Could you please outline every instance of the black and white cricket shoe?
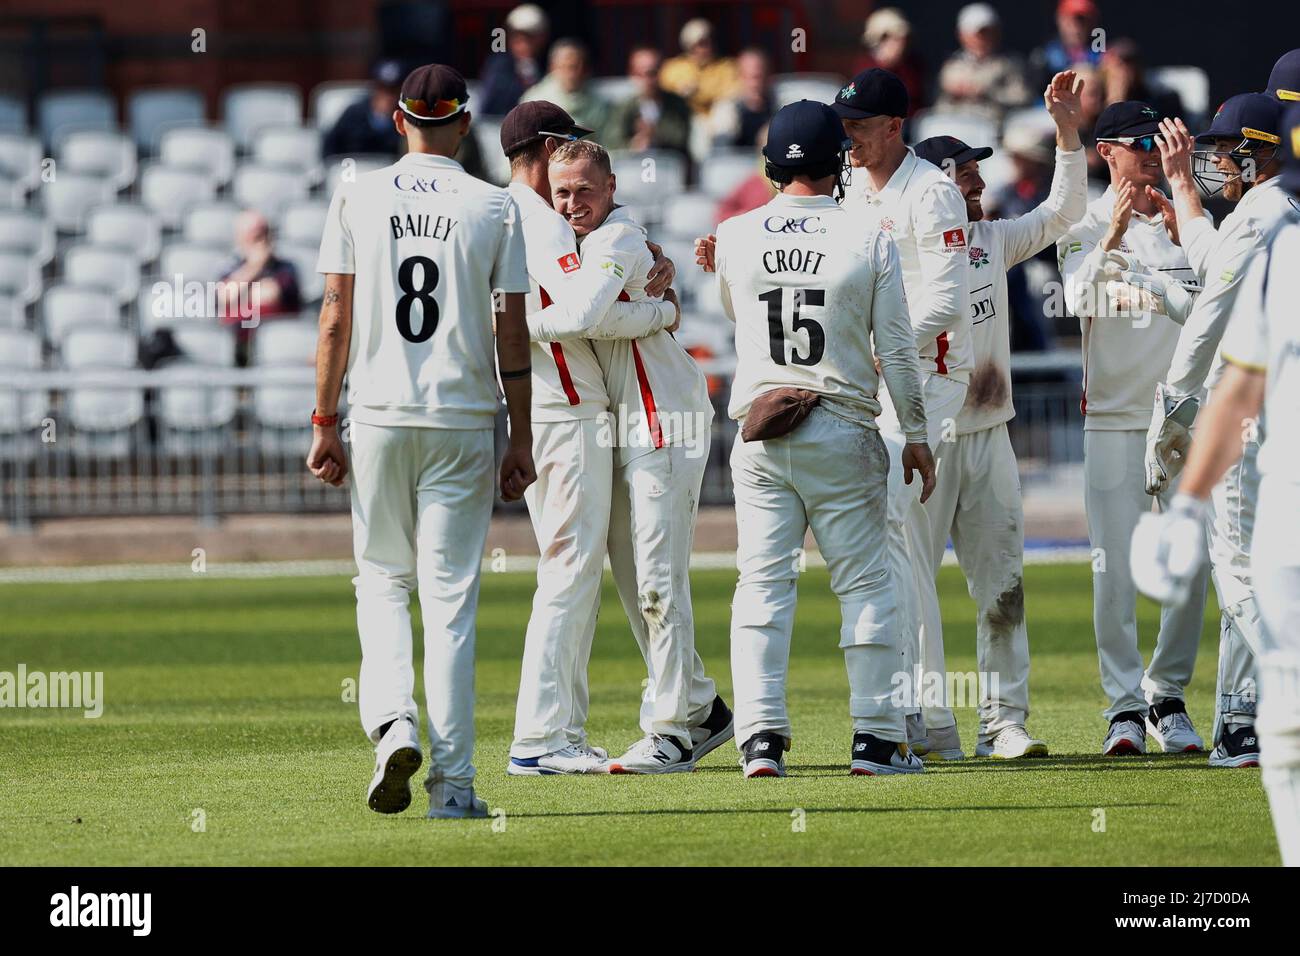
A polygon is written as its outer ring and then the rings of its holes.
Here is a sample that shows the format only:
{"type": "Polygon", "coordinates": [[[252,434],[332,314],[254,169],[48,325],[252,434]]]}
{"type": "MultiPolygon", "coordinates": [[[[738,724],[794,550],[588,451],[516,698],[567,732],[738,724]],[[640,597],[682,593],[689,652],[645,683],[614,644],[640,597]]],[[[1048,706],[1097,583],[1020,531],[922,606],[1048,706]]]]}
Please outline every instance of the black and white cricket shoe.
{"type": "Polygon", "coordinates": [[[1239,768],[1260,766],[1258,739],[1254,726],[1246,725],[1224,735],[1209,756],[1209,765],[1216,767],[1239,768]]]}
{"type": "Polygon", "coordinates": [[[387,814],[401,813],[410,805],[412,798],[409,780],[420,767],[423,758],[417,729],[411,721],[405,718],[394,720],[376,747],[376,766],[367,797],[368,806],[374,811],[387,814]]]}
{"type": "Polygon", "coordinates": [[[734,720],[732,712],[721,696],[715,696],[708,717],[698,726],[691,728],[692,746],[692,765],[698,763],[703,757],[734,737],[734,720]]]}
{"type": "Polygon", "coordinates": [[[786,771],[783,755],[788,746],[784,737],[776,732],[760,732],[751,736],[741,747],[742,756],[741,761],[745,778],[766,777],[785,777],[786,771]]]}
{"type": "Polygon", "coordinates": [[[622,756],[610,760],[607,771],[611,774],[655,774],[694,771],[692,751],[681,742],[671,737],[649,734],[634,744],[622,756]]]}
{"type": "Polygon", "coordinates": [[[854,733],[850,771],[850,775],[887,775],[925,772],[924,763],[910,748],[906,742],[896,742],[883,740],[867,732],[854,733]]]}
{"type": "Polygon", "coordinates": [[[1136,711],[1120,712],[1112,718],[1102,748],[1102,755],[1107,756],[1125,756],[1146,754],[1146,730],[1144,724],[1144,715],[1136,711]]]}

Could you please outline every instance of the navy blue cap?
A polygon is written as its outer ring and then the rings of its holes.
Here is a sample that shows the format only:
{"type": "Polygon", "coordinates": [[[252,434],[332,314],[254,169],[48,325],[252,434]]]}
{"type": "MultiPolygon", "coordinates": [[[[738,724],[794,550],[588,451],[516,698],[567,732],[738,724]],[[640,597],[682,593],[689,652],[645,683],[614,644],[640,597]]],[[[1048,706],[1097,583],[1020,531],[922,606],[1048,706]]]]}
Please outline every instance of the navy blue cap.
{"type": "Polygon", "coordinates": [[[1217,138],[1238,141],[1244,138],[1261,141],[1277,145],[1280,141],[1279,135],[1282,107],[1278,100],[1266,93],[1243,93],[1231,97],[1220,106],[1207,130],[1195,137],[1197,144],[1212,144],[1217,138]]]}
{"type": "Polygon", "coordinates": [[[1274,65],[1269,78],[1267,92],[1283,102],[1300,102],[1300,49],[1295,49],[1283,54],[1274,65]]]}
{"type": "Polygon", "coordinates": [[[1094,137],[1098,140],[1126,137],[1137,137],[1158,133],[1161,113],[1149,104],[1139,101],[1121,101],[1107,106],[1099,116],[1095,126],[1094,137]]]}
{"type": "Polygon", "coordinates": [[[1279,178],[1281,186],[1293,195],[1300,198],[1300,102],[1287,107],[1283,115],[1281,124],[1282,136],[1281,152],[1282,160],[1282,170],[1279,178]]]}
{"type": "Polygon", "coordinates": [[[881,68],[871,68],[857,74],[849,84],[840,90],[832,105],[836,113],[844,119],[868,118],[878,116],[907,117],[909,100],[905,84],[894,74],[881,68]]]}
{"type": "Polygon", "coordinates": [[[849,144],[840,119],[832,108],[826,104],[804,100],[781,107],[769,123],[767,142],[763,150],[764,158],[773,165],[784,168],[795,168],[825,164],[838,159],[849,144]]]}
{"type": "Polygon", "coordinates": [[[950,160],[956,167],[972,160],[981,161],[990,157],[994,150],[989,147],[972,147],[953,136],[934,136],[916,143],[913,148],[917,156],[941,168],[950,160]]]}

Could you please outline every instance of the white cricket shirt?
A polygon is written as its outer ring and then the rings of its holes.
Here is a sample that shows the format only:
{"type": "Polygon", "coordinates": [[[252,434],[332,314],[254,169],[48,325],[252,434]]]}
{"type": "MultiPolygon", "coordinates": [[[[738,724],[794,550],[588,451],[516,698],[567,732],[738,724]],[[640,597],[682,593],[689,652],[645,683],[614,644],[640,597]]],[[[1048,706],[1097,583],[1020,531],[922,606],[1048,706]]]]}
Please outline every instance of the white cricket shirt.
{"type": "Polygon", "coordinates": [[[521,294],[529,291],[523,236],[514,202],[506,191],[468,175],[456,161],[445,157],[410,153],[391,166],[360,175],[355,182],[341,184],[333,195],[322,237],[318,272],[355,275],[347,382],[350,419],[367,424],[465,429],[492,428],[497,406],[492,290],[521,294]]]}

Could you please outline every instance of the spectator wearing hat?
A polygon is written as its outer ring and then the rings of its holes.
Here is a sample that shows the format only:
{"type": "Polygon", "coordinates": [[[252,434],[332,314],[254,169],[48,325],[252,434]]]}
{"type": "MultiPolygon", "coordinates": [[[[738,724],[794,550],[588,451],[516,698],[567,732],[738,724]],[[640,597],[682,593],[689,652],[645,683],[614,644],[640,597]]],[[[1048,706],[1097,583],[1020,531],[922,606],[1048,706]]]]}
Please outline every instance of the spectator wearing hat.
{"type": "Polygon", "coordinates": [[[898,8],[886,7],[872,13],[866,20],[861,41],[866,51],[854,65],[854,74],[873,68],[885,69],[896,75],[903,83],[908,95],[909,117],[926,103],[925,70],[924,62],[912,46],[912,28],[905,15],[898,8]]]}
{"type": "Polygon", "coordinates": [[[681,97],[664,89],[658,81],[663,57],[655,47],[640,46],[633,49],[628,59],[628,74],[633,83],[634,94],[613,108],[606,130],[606,145],[611,148],[637,150],[661,149],[679,153],[689,162],[689,146],[691,133],[692,111],[689,104],[681,97]]]}
{"type": "Polygon", "coordinates": [[[394,125],[393,114],[397,108],[399,89],[404,76],[402,65],[396,59],[377,62],[372,71],[370,92],[347,107],[324,137],[322,143],[322,155],[326,157],[343,155],[374,154],[396,155],[401,151],[402,140],[394,125]]]}
{"type": "Polygon", "coordinates": [[[521,98],[521,103],[543,100],[557,104],[582,125],[596,131],[596,136],[603,140],[611,112],[609,103],[592,90],[588,82],[588,55],[585,47],[579,40],[569,38],[557,41],[551,51],[549,59],[549,73],[526,91],[521,98]]]}
{"type": "Polygon", "coordinates": [[[997,12],[988,3],[971,3],[962,8],[957,18],[957,33],[961,49],[952,55],[942,67],[939,78],[941,93],[937,107],[951,110],[976,109],[997,119],[1006,109],[1024,105],[1031,98],[1024,65],[1019,58],[1000,51],[1001,25],[997,12]]]}
{"type": "Polygon", "coordinates": [[[758,131],[766,126],[775,111],[774,97],[772,88],[770,59],[765,51],[754,47],[743,51],[736,59],[739,84],[736,94],[716,103],[710,115],[710,125],[715,144],[720,146],[739,147],[756,145],[758,131]]]}
{"type": "Polygon", "coordinates": [[[686,99],[697,114],[707,115],[717,101],[734,94],[738,83],[736,63],[731,59],[719,57],[716,51],[711,23],[703,18],[694,18],[684,25],[679,36],[682,53],[664,63],[660,76],[661,85],[666,89],[686,99]]]}
{"type": "Polygon", "coordinates": [[[1100,11],[1094,0],[1059,0],[1056,13],[1057,35],[1035,50],[1031,56],[1031,67],[1039,76],[1039,82],[1045,85],[1057,72],[1076,68],[1080,65],[1100,66],[1104,46],[1093,35],[1100,25],[1100,11]]]}
{"type": "Polygon", "coordinates": [[[543,10],[535,4],[527,3],[514,8],[507,17],[505,24],[507,50],[490,54],[485,62],[481,74],[483,103],[480,108],[484,114],[495,116],[505,115],[517,104],[525,91],[538,82],[542,75],[542,57],[545,50],[550,30],[549,19],[543,10]]]}

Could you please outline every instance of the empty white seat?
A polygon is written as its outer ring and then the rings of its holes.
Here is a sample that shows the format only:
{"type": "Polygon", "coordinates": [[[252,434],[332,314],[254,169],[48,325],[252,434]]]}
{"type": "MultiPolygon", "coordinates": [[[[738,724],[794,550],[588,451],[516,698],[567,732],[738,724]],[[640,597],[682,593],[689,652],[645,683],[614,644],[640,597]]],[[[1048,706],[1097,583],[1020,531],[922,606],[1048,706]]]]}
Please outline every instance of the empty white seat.
{"type": "Polygon", "coordinates": [[[12,329],[0,328],[0,368],[23,370],[34,370],[40,368],[42,351],[41,340],[37,334],[21,329],[12,329]]]}
{"type": "Polygon", "coordinates": [[[139,291],[140,277],[139,263],[131,253],[115,247],[86,244],[73,245],[64,253],[63,272],[65,281],[71,284],[101,289],[111,293],[118,303],[125,303],[135,298],[139,291]]]}
{"type": "Polygon", "coordinates": [[[55,250],[55,231],[51,222],[34,211],[14,209],[0,209],[0,250],[19,253],[36,259],[42,267],[53,260],[55,250]]]}
{"type": "Polygon", "coordinates": [[[222,244],[230,248],[234,241],[235,223],[241,208],[230,202],[219,201],[199,204],[190,209],[185,215],[181,230],[183,238],[188,242],[212,244],[222,244]]]}
{"type": "MultiPolygon", "coordinates": [[[[15,433],[29,431],[40,426],[48,408],[47,393],[40,390],[28,391],[0,388],[0,434],[7,436],[0,444],[0,458],[30,458],[35,448],[16,448],[15,433]]],[[[41,368],[41,343],[39,337],[25,330],[0,328],[0,375],[9,370],[33,371],[41,368]]]]}
{"type": "Polygon", "coordinates": [[[1153,85],[1174,91],[1178,96],[1186,113],[1195,116],[1206,116],[1209,106],[1210,83],[1208,75],[1200,66],[1166,66],[1151,68],[1147,77],[1153,85]]]}
{"type": "MultiPolygon", "coordinates": [[[[722,199],[731,193],[737,186],[751,175],[762,172],[758,150],[751,148],[730,148],[716,150],[709,156],[708,160],[700,165],[700,188],[709,196],[715,199],[722,199]]],[[[622,181],[619,185],[621,193],[622,181]]]]}
{"type": "Polygon", "coordinates": [[[241,207],[254,209],[262,213],[273,226],[277,224],[282,213],[291,203],[305,199],[309,192],[309,186],[304,177],[292,171],[249,163],[238,168],[233,179],[232,192],[235,200],[241,207]]]}
{"type": "Polygon", "coordinates": [[[229,247],[196,243],[182,242],[164,246],[159,257],[159,273],[166,277],[180,276],[183,283],[196,282],[205,283],[217,281],[229,270],[233,260],[229,247]]]}
{"type": "Polygon", "coordinates": [[[40,301],[46,340],[57,348],[72,328],[94,325],[116,328],[121,326],[119,305],[113,294],[97,288],[60,284],[48,288],[40,301]]]}
{"type": "MultiPolygon", "coordinates": [[[[716,202],[709,196],[703,193],[689,192],[669,197],[664,204],[661,230],[669,237],[689,240],[709,234],[716,226],[716,202]]],[[[694,255],[684,263],[675,259],[679,274],[684,269],[694,265],[694,255]]]]}
{"type": "Polygon", "coordinates": [[[775,74],[771,80],[774,103],[776,109],[803,99],[828,104],[832,102],[845,84],[845,80],[836,74],[818,73],[797,74],[775,74]]]}
{"type": "Polygon", "coordinates": [[[319,246],[282,243],[275,246],[275,254],[291,262],[295,268],[302,303],[312,303],[320,300],[324,293],[324,276],[315,270],[319,255],[319,246]]]}
{"type": "Polygon", "coordinates": [[[322,131],[327,131],[333,127],[341,115],[352,103],[369,96],[370,85],[363,81],[326,81],[313,88],[309,97],[309,114],[311,125],[322,131]]]}
{"type": "Polygon", "coordinates": [[[41,189],[43,206],[57,229],[62,232],[81,232],[84,228],[86,215],[90,208],[110,202],[115,197],[117,190],[112,180],[97,175],[60,170],[52,182],[42,182],[41,189]]]}
{"type": "Polygon", "coordinates": [[[184,359],[167,367],[171,372],[181,368],[196,385],[168,386],[160,389],[159,419],[169,429],[190,430],[216,428],[227,424],[234,418],[237,407],[237,392],[231,386],[203,385],[206,369],[213,367],[226,368],[233,367],[235,360],[235,340],[233,330],[210,322],[188,322],[171,325],[173,339],[184,354],[184,359]]]}
{"type": "Polygon", "coordinates": [[[42,286],[39,261],[26,254],[0,251],[0,294],[9,296],[24,307],[40,297],[42,286]]]}
{"type": "MultiPolygon", "coordinates": [[[[86,385],[70,388],[68,394],[68,417],[74,429],[74,448],[101,456],[120,457],[126,455],[131,447],[129,430],[141,421],[144,411],[143,389],[133,387],[98,387],[86,385]]],[[[66,368],[96,374],[106,369],[130,369],[136,367],[137,347],[135,336],[121,329],[87,327],[68,330],[61,349],[62,362],[66,368]]]]}
{"type": "Polygon", "coordinates": [[[255,134],[252,154],[255,162],[265,166],[291,170],[307,178],[309,185],[313,186],[323,179],[323,169],[320,157],[321,145],[321,133],[315,127],[294,126],[265,127],[255,134]]]}
{"type": "Polygon", "coordinates": [[[116,107],[112,97],[106,91],[95,89],[53,90],[42,95],[37,103],[37,127],[43,141],[48,145],[56,145],[56,141],[73,130],[86,129],[111,130],[116,128],[116,107]]]}
{"type": "Polygon", "coordinates": [[[133,203],[116,203],[92,208],[86,217],[86,238],[96,245],[114,246],[132,252],[140,263],[147,263],[155,260],[159,254],[161,238],[161,223],[158,216],[145,206],[133,203]]]}
{"type": "Polygon", "coordinates": [[[160,160],[170,167],[204,171],[220,188],[229,182],[235,168],[235,142],[225,130],[200,126],[168,128],[161,135],[158,148],[160,160]]]}
{"type": "Polygon", "coordinates": [[[253,340],[254,354],[254,364],[258,366],[311,366],[315,363],[318,329],[314,321],[286,319],[265,323],[259,327],[253,340]]]}
{"type": "Polygon", "coordinates": [[[132,137],[140,150],[147,153],[158,151],[160,136],[165,129],[172,126],[201,124],[205,117],[204,99],[199,90],[187,87],[159,87],[134,90],[128,97],[127,106],[128,123],[132,137]]]}
{"type": "MultiPolygon", "coordinates": [[[[376,154],[360,154],[352,156],[337,156],[327,157],[325,161],[326,175],[326,194],[331,196],[342,181],[355,181],[355,178],[365,173],[384,168],[394,162],[394,157],[376,154]]],[[[497,152],[500,153],[499,142],[497,152]]]]}
{"type": "Polygon", "coordinates": [[[25,104],[20,98],[0,93],[0,131],[25,133],[27,126],[27,113],[25,104]]]}
{"type": "Polygon", "coordinates": [[[613,170],[617,178],[619,195],[627,202],[661,202],[664,197],[676,194],[685,188],[685,163],[680,154],[662,150],[614,151],[611,155],[613,170]]]}
{"type": "Polygon", "coordinates": [[[120,328],[87,326],[70,329],[65,336],[60,352],[63,366],[69,370],[92,369],[133,369],[137,362],[137,344],[135,336],[120,328]]]}
{"type": "Polygon", "coordinates": [[[5,293],[0,293],[0,329],[22,329],[25,324],[25,309],[12,295],[5,293]]]}
{"type": "Polygon", "coordinates": [[[215,194],[216,186],[211,176],[204,172],[152,163],[144,168],[140,180],[140,196],[145,205],[157,214],[165,227],[178,228],[187,210],[198,203],[211,201],[215,194]]]}
{"type": "Polygon", "coordinates": [[[286,209],[281,219],[278,237],[283,241],[301,244],[319,244],[323,231],[328,210],[328,203],[308,200],[304,202],[296,203],[286,209]]]}
{"type": "Polygon", "coordinates": [[[39,139],[19,132],[0,132],[0,179],[5,179],[14,184],[25,194],[36,188],[40,181],[43,152],[39,139]]]}
{"type": "Polygon", "coordinates": [[[266,126],[299,124],[302,117],[302,98],[298,87],[288,84],[263,83],[259,84],[239,84],[226,88],[222,98],[222,116],[224,125],[241,149],[249,149],[258,130],[266,126]]]}
{"type": "Polygon", "coordinates": [[[58,169],[60,174],[70,171],[100,176],[109,179],[117,191],[132,185],[137,171],[136,146],[128,136],[114,131],[98,130],[77,130],[63,137],[57,151],[58,169]]]}

